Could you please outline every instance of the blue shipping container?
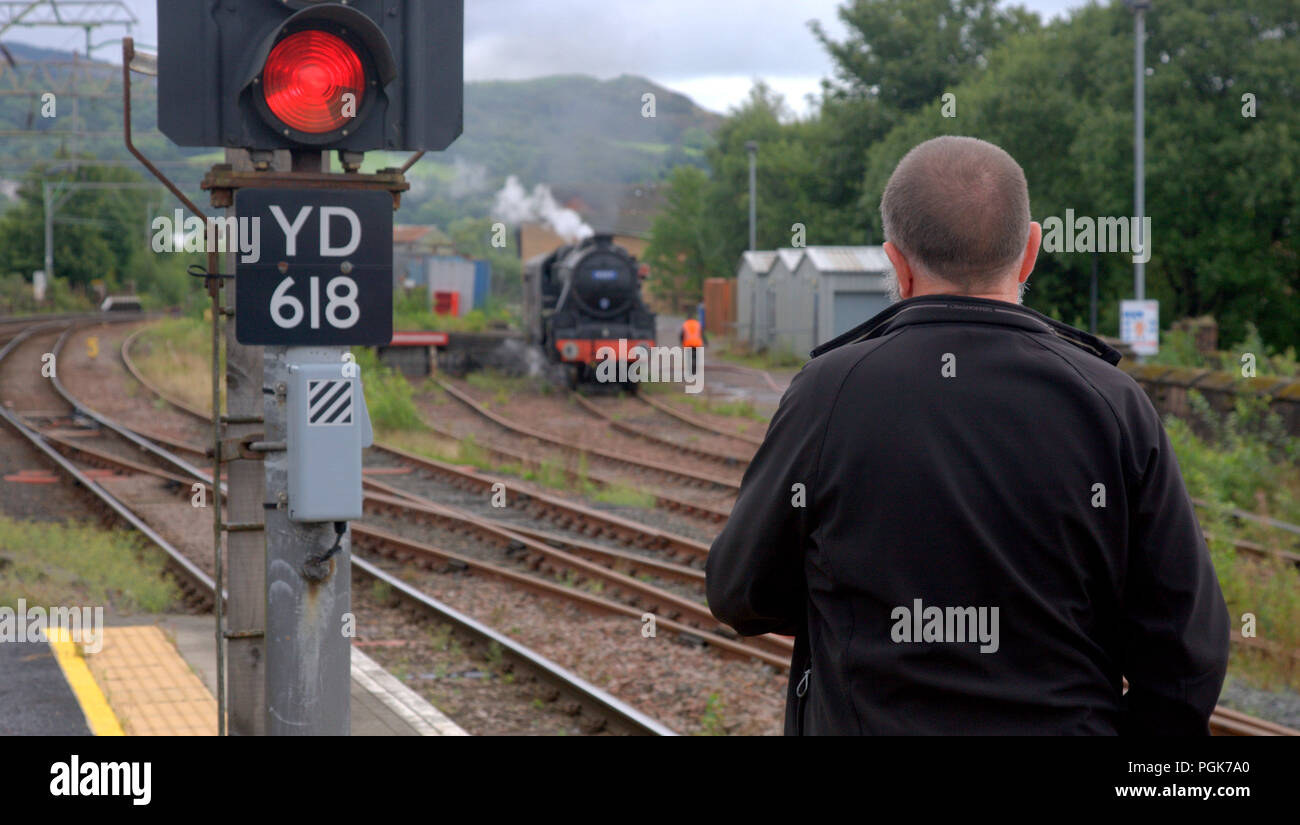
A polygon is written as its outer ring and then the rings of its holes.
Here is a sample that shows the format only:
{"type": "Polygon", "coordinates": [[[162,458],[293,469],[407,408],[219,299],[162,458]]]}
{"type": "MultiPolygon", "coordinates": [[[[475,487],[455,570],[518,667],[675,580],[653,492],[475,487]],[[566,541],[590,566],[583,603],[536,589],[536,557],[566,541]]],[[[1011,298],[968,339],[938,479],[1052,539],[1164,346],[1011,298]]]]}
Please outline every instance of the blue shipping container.
{"type": "Polygon", "coordinates": [[[474,284],[473,309],[485,308],[490,293],[491,271],[489,262],[485,260],[474,260],[474,284]]]}

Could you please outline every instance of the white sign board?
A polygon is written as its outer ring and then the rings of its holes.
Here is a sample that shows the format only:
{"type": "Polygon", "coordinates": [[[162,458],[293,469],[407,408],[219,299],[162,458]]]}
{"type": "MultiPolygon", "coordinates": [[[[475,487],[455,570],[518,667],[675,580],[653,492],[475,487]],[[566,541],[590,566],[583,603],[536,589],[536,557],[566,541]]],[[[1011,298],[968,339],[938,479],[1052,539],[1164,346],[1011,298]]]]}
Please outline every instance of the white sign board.
{"type": "Polygon", "coordinates": [[[43,270],[33,271],[33,280],[32,282],[34,299],[37,304],[44,302],[47,286],[46,275],[43,270]]]}
{"type": "Polygon", "coordinates": [[[1136,355],[1154,355],[1158,353],[1159,346],[1158,341],[1159,323],[1158,300],[1121,300],[1121,311],[1120,336],[1122,341],[1130,344],[1136,355]]]}

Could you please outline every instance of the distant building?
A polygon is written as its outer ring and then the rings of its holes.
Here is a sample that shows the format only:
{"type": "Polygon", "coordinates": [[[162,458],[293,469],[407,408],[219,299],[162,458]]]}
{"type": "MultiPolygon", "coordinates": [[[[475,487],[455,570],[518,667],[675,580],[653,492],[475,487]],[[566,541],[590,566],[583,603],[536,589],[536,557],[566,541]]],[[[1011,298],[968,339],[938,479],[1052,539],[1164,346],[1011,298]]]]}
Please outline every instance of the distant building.
{"type": "Polygon", "coordinates": [[[787,349],[800,355],[867,320],[889,305],[888,285],[893,270],[881,246],[819,246],[743,253],[737,269],[737,339],[745,341],[754,349],[787,349]]]}
{"type": "Polygon", "coordinates": [[[767,276],[777,256],[774,251],[746,251],[742,255],[736,278],[736,329],[734,335],[736,339],[748,342],[753,346],[755,341],[767,341],[767,276]]]}
{"type": "Polygon", "coordinates": [[[451,239],[436,226],[428,225],[395,225],[393,236],[394,251],[393,256],[394,287],[411,287],[427,285],[426,261],[433,256],[443,256],[456,254],[451,239]]]}
{"type": "Polygon", "coordinates": [[[430,308],[436,306],[439,299],[438,293],[455,293],[456,314],[463,316],[473,309],[483,307],[490,293],[491,283],[490,266],[487,261],[474,260],[457,252],[450,238],[437,227],[429,225],[396,225],[394,229],[394,287],[398,295],[405,291],[416,291],[427,294],[430,308]]]}

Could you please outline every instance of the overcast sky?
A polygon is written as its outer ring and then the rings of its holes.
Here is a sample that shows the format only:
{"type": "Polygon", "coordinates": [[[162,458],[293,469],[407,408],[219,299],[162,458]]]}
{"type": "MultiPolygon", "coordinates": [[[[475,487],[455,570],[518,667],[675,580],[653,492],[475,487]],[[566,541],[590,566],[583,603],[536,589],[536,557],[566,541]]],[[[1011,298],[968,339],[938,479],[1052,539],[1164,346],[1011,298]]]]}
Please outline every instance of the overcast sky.
{"type": "MultiPolygon", "coordinates": [[[[804,96],[818,90],[820,79],[832,73],[829,59],[808,28],[808,20],[817,19],[837,38],[844,32],[835,13],[842,0],[530,0],[466,0],[466,79],[520,79],[560,73],[584,73],[607,79],[624,73],[641,75],[690,96],[700,105],[722,113],[745,98],[755,78],[762,78],[784,96],[795,112],[805,112],[804,96]]],[[[85,36],[79,28],[10,29],[3,38],[55,48],[84,50],[85,36]]],[[[140,21],[133,32],[138,44],[156,44],[155,0],[121,0],[140,21]]],[[[1085,4],[1085,0],[1019,0],[1046,19],[1085,4]]],[[[121,27],[107,27],[98,31],[95,42],[115,39],[125,33],[121,27]]],[[[98,59],[113,60],[114,47],[95,50],[98,59]]]]}

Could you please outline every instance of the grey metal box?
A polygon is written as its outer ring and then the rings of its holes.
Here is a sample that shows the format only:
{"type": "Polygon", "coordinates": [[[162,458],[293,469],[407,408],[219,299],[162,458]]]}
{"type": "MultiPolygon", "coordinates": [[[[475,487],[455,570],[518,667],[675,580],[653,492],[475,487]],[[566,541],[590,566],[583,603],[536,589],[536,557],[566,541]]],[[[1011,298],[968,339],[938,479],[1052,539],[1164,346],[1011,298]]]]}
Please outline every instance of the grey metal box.
{"type": "Polygon", "coordinates": [[[351,363],[304,363],[289,365],[290,378],[287,394],[288,511],[290,520],[305,522],[347,521],[362,517],[362,450],[374,441],[364,399],[359,367],[351,363]]]}

